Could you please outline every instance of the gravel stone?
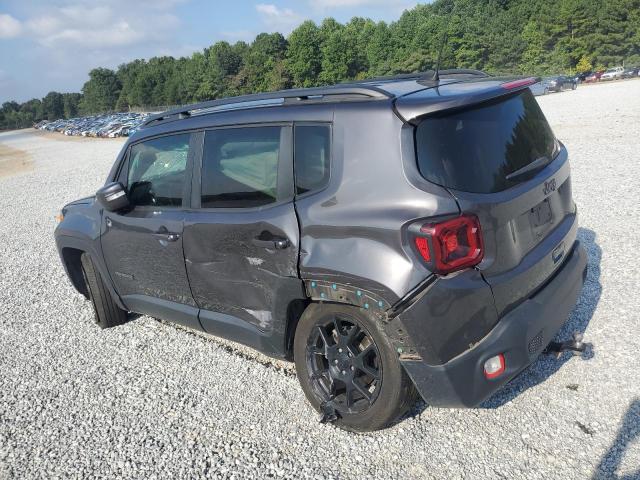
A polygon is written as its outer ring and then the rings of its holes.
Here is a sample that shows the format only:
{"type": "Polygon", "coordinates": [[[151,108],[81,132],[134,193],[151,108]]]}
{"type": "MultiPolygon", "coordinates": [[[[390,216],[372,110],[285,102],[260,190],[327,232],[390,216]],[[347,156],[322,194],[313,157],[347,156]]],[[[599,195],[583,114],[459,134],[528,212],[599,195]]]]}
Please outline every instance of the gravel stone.
{"type": "Polygon", "coordinates": [[[556,133],[569,149],[572,165],[573,193],[580,212],[580,238],[590,254],[586,286],[560,337],[582,330],[593,347],[585,357],[542,358],[477,410],[430,409],[420,401],[400,424],[384,431],[359,436],[319,422],[298,385],[292,365],[268,359],[244,347],[143,317],[115,329],[101,331],[93,322],[91,305],[73,290],[63,271],[53,240],[54,217],[66,202],[93,193],[102,183],[124,140],[80,139],[28,130],[0,133],[0,144],[29,153],[34,168],[0,178],[0,478],[128,478],[135,479],[212,478],[351,479],[374,478],[525,478],[529,479],[640,478],[640,338],[638,325],[640,272],[638,265],[640,210],[640,79],[591,86],[538,98],[556,133]]]}

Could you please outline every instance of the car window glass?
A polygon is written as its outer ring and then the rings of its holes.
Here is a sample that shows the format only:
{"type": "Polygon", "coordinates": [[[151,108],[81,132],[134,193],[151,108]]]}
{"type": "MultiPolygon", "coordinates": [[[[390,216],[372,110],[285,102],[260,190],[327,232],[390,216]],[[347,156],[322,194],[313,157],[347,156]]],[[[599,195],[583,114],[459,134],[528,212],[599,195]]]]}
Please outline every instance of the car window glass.
{"type": "Polygon", "coordinates": [[[303,125],[295,127],[295,171],[296,193],[301,194],[311,191],[323,188],[328,182],[329,178],[330,156],[330,131],[329,126],[323,125],[303,125]]]}
{"type": "Polygon", "coordinates": [[[277,197],[278,163],[280,148],[281,126],[265,126],[214,130],[206,132],[203,155],[201,194],[201,208],[243,208],[260,206],[275,202],[277,197]]]}
{"type": "Polygon", "coordinates": [[[182,201],[185,182],[185,173],[189,148],[190,133],[157,138],[136,144],[131,149],[127,184],[129,200],[132,205],[145,206],[145,205],[178,207],[182,205],[182,201]]]}

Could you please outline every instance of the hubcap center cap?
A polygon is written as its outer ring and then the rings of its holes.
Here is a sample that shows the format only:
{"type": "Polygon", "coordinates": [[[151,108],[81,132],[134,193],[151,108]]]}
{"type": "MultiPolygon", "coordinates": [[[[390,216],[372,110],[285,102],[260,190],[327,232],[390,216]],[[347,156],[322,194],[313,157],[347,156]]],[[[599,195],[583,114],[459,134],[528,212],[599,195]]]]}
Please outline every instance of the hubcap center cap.
{"type": "Polygon", "coordinates": [[[342,372],[351,372],[351,368],[353,364],[352,359],[346,351],[342,353],[336,353],[330,361],[330,364],[338,375],[342,375],[342,372]]]}

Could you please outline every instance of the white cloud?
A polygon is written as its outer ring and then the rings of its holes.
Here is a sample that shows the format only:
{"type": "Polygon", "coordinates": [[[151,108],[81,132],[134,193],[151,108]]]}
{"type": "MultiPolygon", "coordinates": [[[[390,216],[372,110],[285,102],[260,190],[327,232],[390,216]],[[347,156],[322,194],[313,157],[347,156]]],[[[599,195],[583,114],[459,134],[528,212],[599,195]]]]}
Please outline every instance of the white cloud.
{"type": "Polygon", "coordinates": [[[260,15],[264,24],[271,30],[281,31],[283,33],[288,33],[305,19],[301,16],[289,8],[279,8],[272,4],[256,4],[256,10],[260,15]]]}
{"type": "Polygon", "coordinates": [[[31,19],[26,22],[27,27],[34,35],[39,36],[49,35],[53,33],[60,28],[61,24],[59,19],[52,16],[43,16],[31,19]]]}
{"type": "Polygon", "coordinates": [[[99,25],[109,21],[113,16],[112,10],[108,7],[103,6],[93,7],[87,7],[83,5],[70,5],[60,9],[61,16],[69,21],[93,25],[99,25]]]}
{"type": "Polygon", "coordinates": [[[160,12],[157,6],[154,12],[142,16],[136,6],[124,9],[115,9],[105,6],[99,6],[93,7],[82,4],[73,4],[30,19],[26,24],[34,39],[41,45],[48,48],[59,47],[70,47],[107,49],[113,47],[124,47],[142,43],[146,41],[156,41],[168,32],[172,31],[177,28],[180,22],[176,16],[168,13],[160,12]]]}
{"type": "Polygon", "coordinates": [[[10,15],[6,14],[0,14],[0,38],[9,38],[19,36],[22,30],[22,26],[21,22],[10,15]]]}
{"type": "Polygon", "coordinates": [[[57,45],[69,43],[74,44],[80,44],[88,48],[124,46],[130,45],[144,39],[143,33],[132,28],[128,22],[123,20],[111,25],[105,29],[86,30],[78,29],[63,29],[41,39],[41,43],[45,46],[52,47],[57,45]]]}

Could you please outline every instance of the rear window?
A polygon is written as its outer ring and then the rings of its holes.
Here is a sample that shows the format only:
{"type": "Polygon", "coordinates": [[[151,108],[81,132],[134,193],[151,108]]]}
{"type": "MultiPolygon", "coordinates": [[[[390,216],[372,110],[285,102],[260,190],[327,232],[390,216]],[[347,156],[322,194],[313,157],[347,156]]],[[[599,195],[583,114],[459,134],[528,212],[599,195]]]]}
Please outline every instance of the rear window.
{"type": "Polygon", "coordinates": [[[558,145],[549,125],[529,89],[518,94],[472,108],[451,113],[445,112],[428,117],[421,121],[416,130],[416,146],[419,170],[426,179],[434,183],[457,190],[478,193],[491,193],[505,190],[531,178],[558,154],[558,145]],[[533,162],[538,168],[526,169],[533,162]]]}
{"type": "Polygon", "coordinates": [[[278,167],[280,147],[281,127],[273,126],[234,128],[206,131],[205,136],[202,171],[201,208],[247,208],[267,205],[276,201],[278,167]]]}

